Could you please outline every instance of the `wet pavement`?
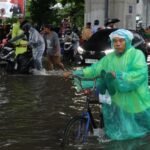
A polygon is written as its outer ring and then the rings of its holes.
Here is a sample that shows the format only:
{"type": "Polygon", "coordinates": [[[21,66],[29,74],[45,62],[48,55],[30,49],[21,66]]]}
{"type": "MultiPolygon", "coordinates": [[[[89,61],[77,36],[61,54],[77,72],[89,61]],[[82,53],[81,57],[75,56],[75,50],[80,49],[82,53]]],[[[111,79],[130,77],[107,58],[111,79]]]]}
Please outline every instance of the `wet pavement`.
{"type": "MultiPolygon", "coordinates": [[[[11,75],[9,76],[5,75],[0,78],[0,150],[62,150],[61,143],[64,129],[67,122],[71,117],[81,112],[84,105],[84,99],[75,96],[74,92],[75,90],[70,86],[72,85],[70,80],[65,80],[60,76],[44,76],[22,75],[11,75]]],[[[69,149],[100,150],[100,149],[109,150],[150,150],[150,137],[144,137],[144,138],[126,141],[113,142],[103,143],[99,143],[96,138],[89,143],[83,146],[73,147],[69,149]]]]}

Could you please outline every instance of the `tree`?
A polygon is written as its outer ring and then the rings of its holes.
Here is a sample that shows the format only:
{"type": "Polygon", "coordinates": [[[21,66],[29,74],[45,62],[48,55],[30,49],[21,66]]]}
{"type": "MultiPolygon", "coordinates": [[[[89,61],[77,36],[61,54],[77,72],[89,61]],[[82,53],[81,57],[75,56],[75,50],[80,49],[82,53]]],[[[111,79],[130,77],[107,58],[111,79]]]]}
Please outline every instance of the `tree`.
{"type": "Polygon", "coordinates": [[[84,0],[76,1],[78,0],[31,0],[29,10],[31,15],[31,19],[35,22],[41,25],[41,24],[46,23],[51,23],[56,25],[60,24],[61,20],[64,18],[69,17],[73,25],[74,24],[77,26],[83,26],[84,18],[84,0]],[[53,9],[53,6],[59,2],[63,5],[63,9],[53,9]]]}
{"type": "Polygon", "coordinates": [[[59,2],[63,5],[64,9],[59,11],[59,13],[60,13],[62,17],[69,17],[72,23],[73,24],[77,26],[78,26],[82,27],[84,22],[84,0],[79,0],[81,1],[77,0],[56,0],[59,2]]]}
{"type": "Polygon", "coordinates": [[[55,10],[52,10],[51,8],[55,3],[56,5],[56,0],[32,0],[31,3],[30,8],[31,18],[33,21],[39,23],[37,24],[41,24],[49,22],[49,21],[54,19],[55,14],[55,10]]]}

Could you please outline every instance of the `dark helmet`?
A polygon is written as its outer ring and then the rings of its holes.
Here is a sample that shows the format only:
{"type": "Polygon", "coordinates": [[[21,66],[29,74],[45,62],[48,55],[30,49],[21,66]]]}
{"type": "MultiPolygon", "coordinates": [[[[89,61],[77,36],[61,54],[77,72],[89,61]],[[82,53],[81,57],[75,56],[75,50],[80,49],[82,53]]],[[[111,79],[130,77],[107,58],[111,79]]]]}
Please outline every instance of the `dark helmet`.
{"type": "Polygon", "coordinates": [[[20,25],[20,26],[22,30],[27,31],[29,31],[32,26],[29,22],[25,21],[20,25]]]}

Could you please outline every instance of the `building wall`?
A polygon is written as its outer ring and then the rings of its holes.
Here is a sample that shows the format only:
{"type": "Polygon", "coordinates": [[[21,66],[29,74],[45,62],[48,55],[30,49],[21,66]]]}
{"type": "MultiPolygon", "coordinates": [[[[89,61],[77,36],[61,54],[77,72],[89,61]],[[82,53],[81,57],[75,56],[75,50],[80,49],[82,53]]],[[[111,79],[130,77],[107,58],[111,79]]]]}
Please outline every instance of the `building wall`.
{"type": "Polygon", "coordinates": [[[136,0],[109,0],[109,17],[112,18],[116,18],[120,19],[120,22],[117,24],[119,28],[120,27],[131,29],[135,29],[136,27],[136,0]]]}
{"type": "Polygon", "coordinates": [[[103,25],[104,23],[104,8],[105,10],[104,0],[85,0],[85,16],[84,20],[85,24],[87,22],[91,22],[93,25],[94,21],[94,20],[98,19],[100,21],[100,25],[103,25]]]}
{"type": "Polygon", "coordinates": [[[144,27],[150,26],[150,0],[143,0],[143,6],[142,4],[143,8],[142,10],[143,10],[142,14],[143,22],[144,27]]]}
{"type": "MultiPolygon", "coordinates": [[[[109,18],[117,18],[121,20],[120,23],[117,24],[117,27],[127,28],[134,29],[136,28],[136,0],[109,0],[109,4],[108,15],[109,18]]],[[[104,25],[105,15],[105,10],[106,12],[105,5],[105,0],[85,0],[85,22],[89,21],[93,23],[95,19],[99,19],[100,21],[100,25],[104,25]]]]}

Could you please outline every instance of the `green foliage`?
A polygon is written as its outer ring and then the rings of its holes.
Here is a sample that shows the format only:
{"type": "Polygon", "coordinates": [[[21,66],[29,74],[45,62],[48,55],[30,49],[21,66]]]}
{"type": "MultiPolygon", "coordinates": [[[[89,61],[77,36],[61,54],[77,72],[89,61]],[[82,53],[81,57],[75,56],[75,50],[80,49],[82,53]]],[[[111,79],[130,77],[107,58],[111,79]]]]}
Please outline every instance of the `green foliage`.
{"type": "MultiPolygon", "coordinates": [[[[28,6],[26,12],[30,12],[31,19],[35,22],[41,25],[41,24],[46,23],[50,23],[59,26],[60,23],[62,19],[66,18],[66,17],[70,19],[72,24],[74,25],[74,24],[78,26],[83,26],[84,18],[84,0],[79,0],[81,1],[75,0],[27,0],[29,5],[28,6]],[[63,5],[63,9],[58,9],[60,8],[54,9],[52,7],[59,2],[63,5]]],[[[30,13],[25,13],[28,14],[30,13]]]]}
{"type": "Polygon", "coordinates": [[[15,17],[11,17],[13,18],[9,18],[3,19],[5,20],[0,19],[0,24],[11,24],[11,25],[17,21],[17,18],[15,17]]]}
{"type": "Polygon", "coordinates": [[[25,12],[25,16],[28,18],[30,18],[30,12],[31,0],[26,0],[26,5],[25,12]]]}
{"type": "Polygon", "coordinates": [[[56,2],[55,0],[32,0],[31,3],[29,11],[30,10],[31,17],[33,21],[38,23],[41,24],[42,24],[49,21],[51,19],[52,19],[55,13],[51,8],[56,2]]]}
{"type": "Polygon", "coordinates": [[[60,16],[64,18],[67,17],[69,17],[71,21],[72,24],[78,26],[78,27],[82,27],[84,23],[84,0],[79,0],[81,1],[75,0],[58,0],[58,2],[59,2],[63,5],[64,9],[60,10],[59,11],[60,16]]]}
{"type": "MultiPolygon", "coordinates": [[[[31,19],[32,21],[41,25],[44,23],[49,23],[59,26],[61,21],[65,18],[69,18],[71,22],[72,25],[75,25],[79,27],[82,27],[84,22],[84,0],[26,0],[26,7],[25,12],[26,18],[30,20],[31,19]],[[58,2],[62,4],[63,5],[63,9],[58,8],[54,9],[52,8],[54,5],[58,3],[58,2]]],[[[5,23],[11,23],[11,24],[16,21],[16,18],[8,18],[9,19],[5,20],[5,23]]]]}

